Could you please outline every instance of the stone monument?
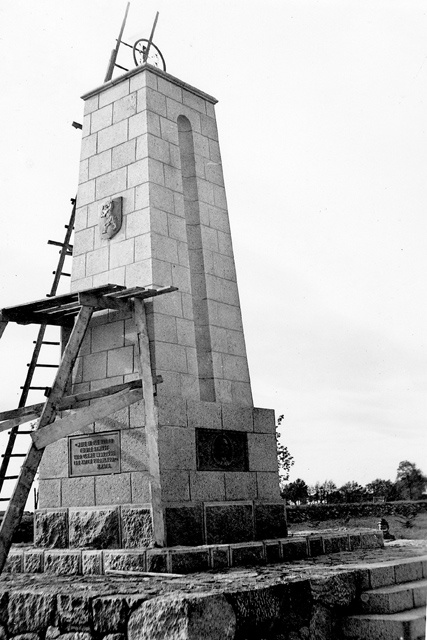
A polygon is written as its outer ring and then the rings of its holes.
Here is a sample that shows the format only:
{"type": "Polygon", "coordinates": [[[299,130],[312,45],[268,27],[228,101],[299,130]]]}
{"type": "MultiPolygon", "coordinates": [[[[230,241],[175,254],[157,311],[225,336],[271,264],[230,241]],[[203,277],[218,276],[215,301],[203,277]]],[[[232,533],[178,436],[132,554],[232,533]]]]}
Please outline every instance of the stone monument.
{"type": "MultiPolygon", "coordinates": [[[[89,433],[77,433],[46,447],[40,470],[40,507],[36,513],[36,545],[54,547],[125,548],[232,543],[286,536],[285,509],[279,494],[274,411],[253,406],[214,107],[215,98],[146,63],[84,95],[85,105],[72,271],[72,291],[79,291],[109,283],[130,288],[176,286],[177,290],[146,302],[152,372],[156,390],[154,405],[155,448],[147,447],[145,405],[143,400],[92,424],[89,433]],[[158,501],[154,501],[153,486],[158,490],[158,501]]],[[[91,322],[73,374],[72,392],[84,392],[140,378],[137,362],[136,331],[133,318],[120,311],[99,311],[91,322]]]]}

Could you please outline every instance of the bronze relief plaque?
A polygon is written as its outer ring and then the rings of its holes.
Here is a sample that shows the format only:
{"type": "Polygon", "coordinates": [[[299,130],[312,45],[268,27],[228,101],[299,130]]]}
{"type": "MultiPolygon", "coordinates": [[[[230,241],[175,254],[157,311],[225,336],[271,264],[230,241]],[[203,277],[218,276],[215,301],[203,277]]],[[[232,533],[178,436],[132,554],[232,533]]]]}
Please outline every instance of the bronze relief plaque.
{"type": "Polygon", "coordinates": [[[84,435],[74,436],[69,437],[68,443],[69,453],[69,477],[120,473],[120,431],[112,431],[107,432],[84,435]]]}
{"type": "Polygon", "coordinates": [[[202,428],[196,428],[196,444],[197,470],[206,471],[248,471],[248,456],[247,433],[239,431],[206,429],[202,428]]]}

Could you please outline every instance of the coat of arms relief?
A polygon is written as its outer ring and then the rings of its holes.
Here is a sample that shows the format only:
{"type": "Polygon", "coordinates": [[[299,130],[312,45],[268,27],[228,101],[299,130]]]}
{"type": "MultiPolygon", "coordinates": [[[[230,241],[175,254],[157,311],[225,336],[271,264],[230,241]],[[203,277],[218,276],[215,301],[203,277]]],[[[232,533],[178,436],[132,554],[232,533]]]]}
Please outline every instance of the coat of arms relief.
{"type": "Polygon", "coordinates": [[[118,197],[109,200],[103,204],[102,204],[100,213],[99,222],[100,235],[102,239],[110,239],[116,235],[120,229],[122,224],[122,197],[118,197]]]}

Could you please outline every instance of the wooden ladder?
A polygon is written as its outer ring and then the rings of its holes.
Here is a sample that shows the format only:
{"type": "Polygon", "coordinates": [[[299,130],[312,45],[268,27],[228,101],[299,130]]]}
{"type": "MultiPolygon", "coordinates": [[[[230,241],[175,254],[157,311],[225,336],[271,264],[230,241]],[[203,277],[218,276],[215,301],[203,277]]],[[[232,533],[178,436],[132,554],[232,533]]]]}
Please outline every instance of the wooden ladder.
{"type": "Polygon", "coordinates": [[[37,417],[36,429],[31,433],[32,441],[19,475],[0,529],[0,574],[3,569],[12,541],[13,535],[20,523],[27,499],[46,446],[80,429],[84,431],[93,422],[133,403],[144,398],[145,402],[147,457],[150,477],[154,540],[157,545],[164,546],[165,534],[160,498],[160,477],[158,447],[158,415],[154,397],[157,378],[153,380],[144,300],[177,290],[176,286],[156,289],[137,287],[127,289],[119,285],[106,285],[76,293],[67,294],[3,309],[0,314],[0,337],[9,322],[64,326],[72,329],[50,392],[44,404],[23,407],[0,414],[0,431],[9,428],[7,423],[15,419],[28,421],[37,417]],[[65,396],[65,391],[93,312],[111,309],[133,314],[137,332],[138,359],[140,380],[92,392],[65,396]],[[71,408],[73,413],[57,419],[58,412],[71,408]],[[81,404],[94,399],[99,400],[88,407],[81,404]]]}
{"type": "MultiPolygon", "coordinates": [[[[32,356],[28,368],[24,384],[21,388],[21,393],[18,405],[18,409],[25,406],[30,391],[35,390],[46,391],[46,387],[36,387],[32,386],[33,379],[35,372],[38,367],[57,369],[57,365],[51,364],[39,363],[40,354],[43,346],[59,346],[61,342],[45,341],[46,325],[41,323],[35,342],[32,356]]],[[[76,198],[71,198],[72,208],[69,223],[65,225],[66,231],[63,242],[48,240],[48,244],[60,247],[58,264],[54,273],[54,279],[50,291],[46,297],[52,297],[56,295],[61,277],[71,275],[63,271],[66,257],[72,255],[72,246],[70,242],[74,226],[76,209],[76,198]]],[[[17,443],[17,437],[21,435],[29,434],[29,430],[20,430],[21,421],[10,419],[8,426],[10,429],[9,436],[5,450],[1,457],[3,458],[0,466],[0,495],[3,488],[4,482],[8,480],[16,480],[19,476],[12,475],[8,475],[9,464],[12,458],[25,458],[26,453],[16,453],[15,447],[17,443]]],[[[0,502],[10,501],[10,497],[1,496],[0,502]]]]}

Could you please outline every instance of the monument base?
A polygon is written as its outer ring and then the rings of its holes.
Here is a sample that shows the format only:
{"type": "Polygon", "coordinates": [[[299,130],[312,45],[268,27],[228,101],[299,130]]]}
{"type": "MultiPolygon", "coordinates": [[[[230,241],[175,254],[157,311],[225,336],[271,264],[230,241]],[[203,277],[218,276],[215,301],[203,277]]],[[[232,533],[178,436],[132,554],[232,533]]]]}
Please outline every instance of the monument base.
{"type": "MultiPolygon", "coordinates": [[[[274,410],[191,400],[160,394],[156,399],[156,410],[158,417],[158,451],[162,509],[165,529],[165,547],[244,543],[287,536],[285,504],[280,496],[277,458],[274,410]]],[[[146,440],[144,400],[95,423],[90,433],[72,435],[46,447],[40,471],[40,507],[35,514],[35,544],[39,547],[64,549],[69,548],[118,549],[146,548],[153,545],[151,489],[146,440]],[[110,473],[105,473],[107,466],[111,466],[110,473]],[[109,464],[98,464],[107,460],[109,464]]]]}
{"type": "MultiPolygon", "coordinates": [[[[153,546],[151,506],[145,505],[118,505],[95,507],[51,509],[40,509],[35,512],[35,545],[39,547],[63,549],[68,548],[117,549],[147,548],[153,546]]],[[[287,537],[287,529],[284,503],[258,503],[254,501],[206,503],[168,506],[163,509],[166,528],[166,543],[167,547],[239,543],[287,537]]]]}

